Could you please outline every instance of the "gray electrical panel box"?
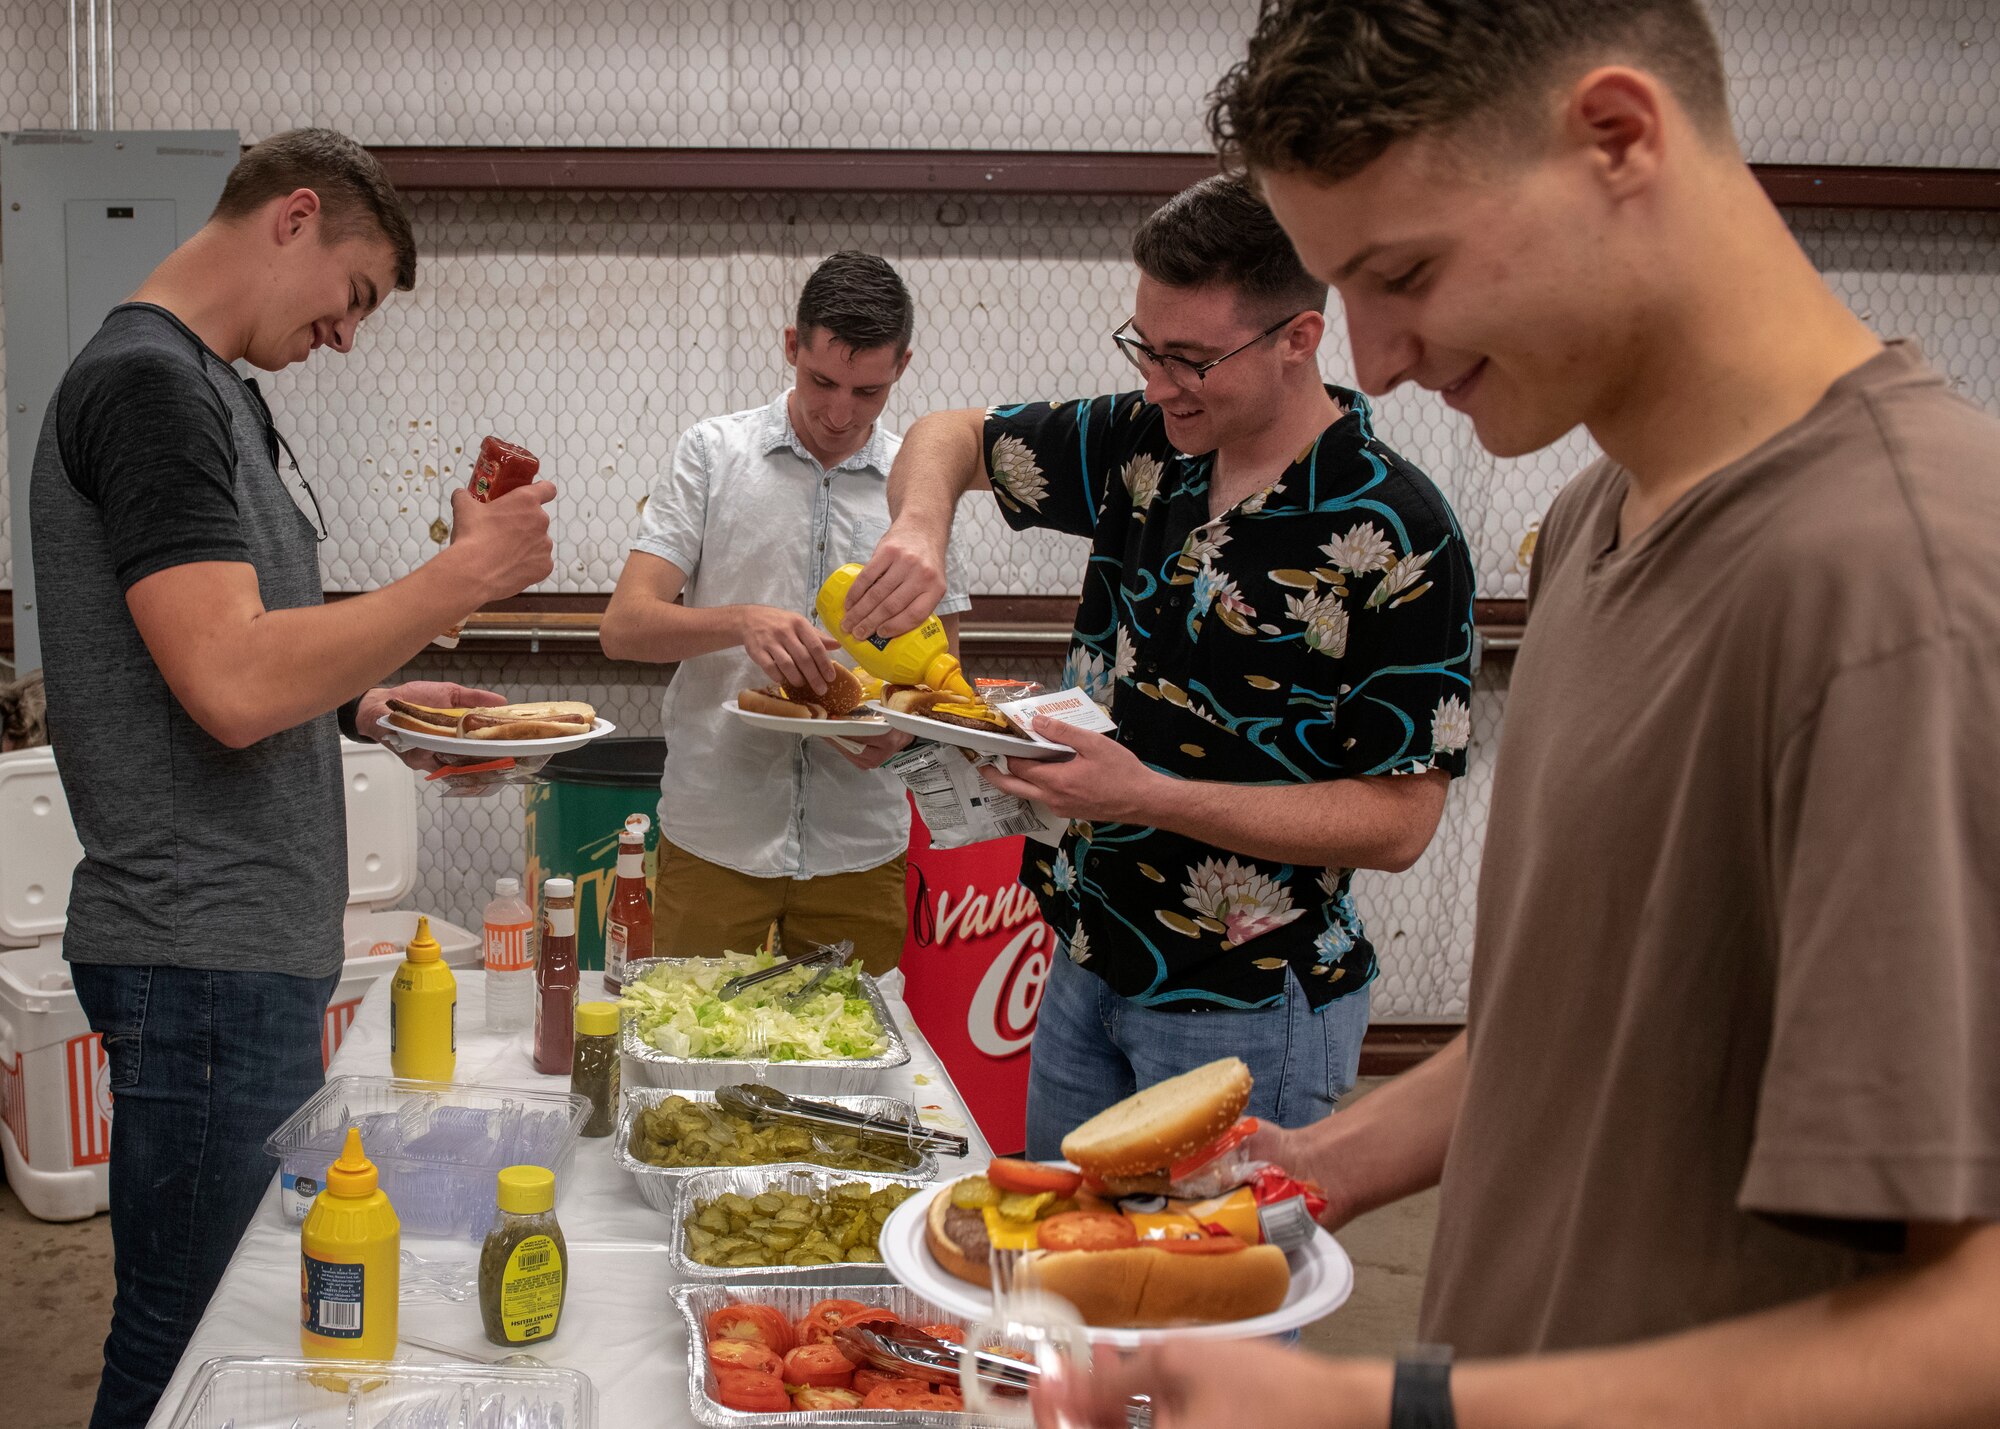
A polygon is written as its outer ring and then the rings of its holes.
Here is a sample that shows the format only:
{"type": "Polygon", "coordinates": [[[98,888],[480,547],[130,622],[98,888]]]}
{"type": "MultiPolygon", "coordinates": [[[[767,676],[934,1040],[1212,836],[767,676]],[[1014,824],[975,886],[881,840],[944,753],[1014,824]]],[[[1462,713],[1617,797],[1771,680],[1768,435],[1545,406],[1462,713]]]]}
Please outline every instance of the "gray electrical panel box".
{"type": "Polygon", "coordinates": [[[69,362],[93,336],[108,311],[129,296],[160,261],[206,221],[241,150],[237,131],[35,131],[5,135],[0,162],[0,302],[4,302],[7,444],[16,666],[23,673],[41,664],[33,575],[29,491],[33,455],[49,401],[69,362]]]}

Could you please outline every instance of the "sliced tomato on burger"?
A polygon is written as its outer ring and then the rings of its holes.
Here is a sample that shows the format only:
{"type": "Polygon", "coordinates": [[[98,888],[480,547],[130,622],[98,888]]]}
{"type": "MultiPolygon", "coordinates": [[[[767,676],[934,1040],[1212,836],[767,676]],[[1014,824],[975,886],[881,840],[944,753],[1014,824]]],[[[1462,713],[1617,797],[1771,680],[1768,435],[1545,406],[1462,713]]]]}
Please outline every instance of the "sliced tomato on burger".
{"type": "Polygon", "coordinates": [[[850,1389],[833,1387],[809,1387],[799,1390],[792,1400],[792,1408],[801,1411],[830,1411],[858,1409],[864,1407],[864,1396],[850,1389]]]}
{"type": "Polygon", "coordinates": [[[705,1340],[709,1342],[725,1339],[748,1339],[764,1344],[780,1355],[792,1348],[796,1340],[791,1324],[784,1314],[772,1306],[761,1304],[735,1304],[711,1312],[705,1323],[705,1340]]]}
{"type": "Polygon", "coordinates": [[[782,1369],[782,1358],[777,1351],[757,1340],[725,1338],[709,1342],[707,1350],[710,1363],[718,1368],[732,1367],[779,1375],[782,1369]]]}
{"type": "Polygon", "coordinates": [[[1048,1251],[1092,1251],[1116,1249],[1138,1245],[1138,1229],[1130,1219],[1114,1212],[1075,1211],[1056,1214],[1037,1224],[1038,1246],[1048,1251]]]}
{"type": "Polygon", "coordinates": [[[1171,1238],[1150,1242],[1155,1248],[1175,1254],[1204,1255],[1230,1253],[1247,1249],[1247,1243],[1233,1234],[1208,1234],[1199,1238],[1171,1238]]]}
{"type": "Polygon", "coordinates": [[[835,1331],[847,1322],[848,1318],[870,1308],[858,1301],[847,1299],[827,1299],[815,1303],[794,1325],[795,1343],[802,1345],[829,1342],[835,1331]]]}
{"type": "Polygon", "coordinates": [[[777,1375],[730,1367],[722,1367],[715,1370],[712,1397],[726,1408],[753,1413],[789,1412],[793,1402],[783,1382],[777,1375]]]}
{"type": "Polygon", "coordinates": [[[1004,1192],[1029,1195],[1052,1192],[1060,1199],[1073,1196],[1081,1186],[1083,1179],[1081,1173],[1063,1168],[1010,1158],[1001,1158],[993,1161],[986,1170],[986,1178],[996,1187],[1004,1192]]]}
{"type": "Polygon", "coordinates": [[[782,1377],[785,1384],[824,1387],[845,1387],[850,1386],[855,1367],[835,1346],[825,1343],[800,1345],[786,1355],[783,1360],[782,1377]]]}

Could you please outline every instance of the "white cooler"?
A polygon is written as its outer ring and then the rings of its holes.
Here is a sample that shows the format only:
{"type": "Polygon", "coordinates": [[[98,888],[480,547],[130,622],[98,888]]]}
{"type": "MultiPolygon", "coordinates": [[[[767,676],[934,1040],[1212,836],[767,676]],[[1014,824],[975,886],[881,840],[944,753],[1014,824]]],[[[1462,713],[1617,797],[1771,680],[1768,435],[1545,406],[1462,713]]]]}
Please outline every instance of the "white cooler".
{"type": "MultiPolygon", "coordinates": [[[[71,875],[81,856],[51,750],[39,748],[0,755],[0,1150],[8,1182],[32,1215],[50,1221],[82,1219],[108,1208],[108,1164],[112,1108],[105,1057],[73,991],[61,948],[71,875]]],[[[346,963],[320,1033],[323,1059],[330,1060],[370,984],[394,968],[415,927],[417,912],[394,910],[414,885],[416,866],[416,776],[380,746],[343,741],[350,898],[346,919],[346,963]]],[[[433,917],[430,926],[454,966],[476,963],[480,949],[476,934],[433,917]]]]}

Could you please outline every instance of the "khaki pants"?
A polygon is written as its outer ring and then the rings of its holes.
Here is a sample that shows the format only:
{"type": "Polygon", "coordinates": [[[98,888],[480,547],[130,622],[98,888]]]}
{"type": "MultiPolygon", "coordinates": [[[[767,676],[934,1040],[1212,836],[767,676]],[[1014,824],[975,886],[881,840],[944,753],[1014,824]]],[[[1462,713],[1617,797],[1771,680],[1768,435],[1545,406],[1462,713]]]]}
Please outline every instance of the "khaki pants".
{"type": "Polygon", "coordinates": [[[727,951],[749,952],[763,945],[772,922],[778,925],[781,948],[790,953],[804,952],[809,945],[852,939],[864,971],[878,976],[896,967],[901,957],[906,927],[905,857],[859,872],[808,879],[754,876],[716,865],[664,840],[660,841],[654,891],[654,956],[711,956],[727,951]]]}

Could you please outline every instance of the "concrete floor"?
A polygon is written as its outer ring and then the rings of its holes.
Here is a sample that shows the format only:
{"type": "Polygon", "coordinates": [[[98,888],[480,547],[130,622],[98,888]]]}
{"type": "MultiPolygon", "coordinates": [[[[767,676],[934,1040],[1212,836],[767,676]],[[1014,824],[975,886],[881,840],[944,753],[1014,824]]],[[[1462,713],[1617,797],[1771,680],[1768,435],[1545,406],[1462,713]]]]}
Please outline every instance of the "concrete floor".
{"type": "MultiPolygon", "coordinates": [[[[67,1224],[47,1224],[30,1218],[10,1189],[0,1185],[0,1384],[7,1385],[7,1408],[0,1418],[15,1429],[72,1429],[87,1422],[101,1361],[101,1344],[109,1324],[113,1290],[109,1217],[67,1224]]],[[[1354,1295],[1340,1311],[1303,1331],[1302,1343],[1314,1352],[1337,1355],[1392,1354],[1414,1342],[1420,1293],[1436,1215],[1436,1192],[1430,1192],[1355,1220],[1339,1236],[1356,1266],[1354,1295]]],[[[1373,1089],[1365,1082],[1356,1095],[1373,1089]]]]}

